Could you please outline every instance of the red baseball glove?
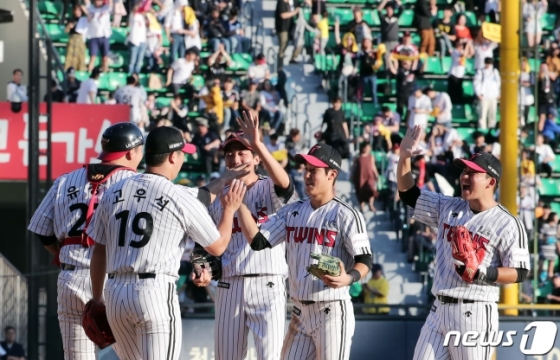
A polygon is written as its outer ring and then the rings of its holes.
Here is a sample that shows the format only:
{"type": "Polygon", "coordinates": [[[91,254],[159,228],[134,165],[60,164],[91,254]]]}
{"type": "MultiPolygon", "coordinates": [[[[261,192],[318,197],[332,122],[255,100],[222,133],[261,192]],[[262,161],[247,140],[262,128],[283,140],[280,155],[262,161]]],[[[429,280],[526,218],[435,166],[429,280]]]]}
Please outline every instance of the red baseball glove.
{"type": "Polygon", "coordinates": [[[93,300],[90,300],[85,306],[82,319],[82,325],[88,338],[93,342],[101,349],[109,346],[116,342],[107,319],[105,305],[95,304],[93,300]]]}
{"type": "Polygon", "coordinates": [[[461,276],[463,280],[469,283],[473,282],[476,276],[479,265],[482,260],[478,256],[484,256],[484,252],[478,252],[475,245],[472,241],[469,231],[463,226],[458,226],[452,229],[453,233],[451,244],[452,246],[452,255],[455,261],[456,270],[461,276]]]}

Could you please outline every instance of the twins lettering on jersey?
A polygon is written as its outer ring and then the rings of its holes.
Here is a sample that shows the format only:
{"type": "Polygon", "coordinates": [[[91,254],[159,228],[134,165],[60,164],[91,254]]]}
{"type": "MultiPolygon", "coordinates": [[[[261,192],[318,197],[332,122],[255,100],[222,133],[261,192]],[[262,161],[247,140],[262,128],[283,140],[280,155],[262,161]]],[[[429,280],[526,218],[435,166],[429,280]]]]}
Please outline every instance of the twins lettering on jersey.
{"type": "MultiPolygon", "coordinates": [[[[470,235],[473,243],[475,244],[477,249],[482,249],[486,252],[486,246],[490,241],[482,235],[469,230],[470,235]]],[[[446,242],[451,242],[451,235],[456,227],[446,223],[443,223],[444,232],[443,237],[448,241],[446,242]]]]}
{"type": "MultiPolygon", "coordinates": [[[[266,206],[262,207],[257,204],[256,203],[256,208],[257,216],[251,215],[256,223],[258,224],[262,224],[268,220],[268,210],[266,206]]],[[[239,222],[237,216],[235,216],[233,220],[233,223],[232,234],[238,233],[242,233],[242,230],[239,224],[239,222]]]]}
{"type": "Polygon", "coordinates": [[[320,245],[327,247],[333,248],[336,243],[336,238],[339,232],[335,230],[322,229],[318,229],[314,227],[297,227],[287,226],[286,229],[286,242],[305,243],[310,244],[314,242],[320,245]]]}

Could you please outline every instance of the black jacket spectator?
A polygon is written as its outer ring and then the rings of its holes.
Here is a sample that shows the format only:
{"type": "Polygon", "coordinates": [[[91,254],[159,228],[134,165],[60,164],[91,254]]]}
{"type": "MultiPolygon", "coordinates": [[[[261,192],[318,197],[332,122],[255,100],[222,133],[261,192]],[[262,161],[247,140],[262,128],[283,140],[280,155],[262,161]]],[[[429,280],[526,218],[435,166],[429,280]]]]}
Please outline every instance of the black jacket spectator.
{"type": "Polygon", "coordinates": [[[399,32],[400,30],[398,22],[401,8],[398,6],[394,7],[392,4],[391,6],[387,5],[385,8],[387,9],[388,13],[384,15],[380,15],[381,35],[381,40],[383,43],[390,42],[399,42],[399,32]]]}
{"type": "Polygon", "coordinates": [[[282,32],[287,32],[290,30],[293,19],[292,18],[284,19],[281,16],[282,13],[290,12],[291,10],[289,2],[282,0],[278,0],[275,12],[275,29],[277,33],[282,32]]]}
{"type": "Polygon", "coordinates": [[[415,5],[414,10],[415,8],[415,19],[417,28],[421,30],[432,29],[431,20],[431,13],[430,4],[428,0],[418,0],[415,5]]]}

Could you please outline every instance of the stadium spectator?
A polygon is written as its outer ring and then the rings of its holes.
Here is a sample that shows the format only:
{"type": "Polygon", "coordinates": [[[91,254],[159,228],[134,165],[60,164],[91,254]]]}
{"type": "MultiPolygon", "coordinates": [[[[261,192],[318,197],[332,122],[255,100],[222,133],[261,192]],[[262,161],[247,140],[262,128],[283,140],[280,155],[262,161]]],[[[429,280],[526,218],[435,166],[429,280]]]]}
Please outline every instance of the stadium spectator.
{"type": "Polygon", "coordinates": [[[521,70],[520,77],[520,95],[519,93],[520,104],[522,108],[522,115],[520,123],[521,127],[527,123],[528,123],[529,117],[529,113],[530,107],[534,105],[535,99],[533,92],[534,85],[535,81],[535,77],[534,72],[532,72],[528,61],[526,57],[522,57],[520,66],[521,70]]]}
{"type": "Polygon", "coordinates": [[[402,42],[393,49],[393,53],[391,57],[391,62],[396,66],[400,66],[399,62],[409,60],[413,61],[412,65],[413,69],[418,67],[418,60],[419,52],[417,47],[413,44],[411,34],[409,31],[403,33],[402,42]]]}
{"type": "Polygon", "coordinates": [[[231,66],[232,60],[228,53],[226,52],[223,44],[219,44],[218,50],[215,52],[208,58],[207,63],[208,66],[206,79],[218,79],[222,82],[225,81],[227,68],[231,66]]]}
{"type": "Polygon", "coordinates": [[[522,153],[520,168],[521,172],[521,183],[530,186],[539,185],[539,181],[536,175],[536,168],[533,159],[534,158],[533,151],[529,149],[525,149],[522,153]]]}
{"type": "Polygon", "coordinates": [[[448,76],[448,93],[453,104],[464,104],[463,91],[463,81],[466,70],[466,62],[472,55],[468,48],[466,50],[458,39],[455,43],[455,47],[451,53],[452,62],[448,76]]]}
{"type": "Polygon", "coordinates": [[[538,173],[546,173],[549,178],[552,174],[552,168],[551,164],[555,161],[555,154],[553,150],[549,145],[545,143],[543,134],[538,134],[536,139],[536,143],[534,147],[534,151],[535,151],[538,157],[537,170],[538,173]]]}
{"type": "Polygon", "coordinates": [[[338,84],[339,96],[345,99],[345,101],[353,101],[356,94],[358,85],[357,68],[356,69],[359,48],[354,35],[350,32],[345,33],[342,38],[340,37],[339,24],[338,19],[335,23],[335,40],[337,45],[336,50],[336,54],[340,56],[340,60],[337,71],[340,74],[338,84]]]}
{"type": "Polygon", "coordinates": [[[239,110],[240,93],[234,88],[234,81],[229,77],[224,80],[222,94],[224,106],[224,126],[232,128],[237,130],[239,126],[236,120],[240,115],[239,110]]]}
{"type": "Polygon", "coordinates": [[[399,200],[399,195],[397,189],[397,180],[396,176],[397,166],[400,156],[400,143],[395,143],[392,147],[390,152],[387,153],[385,174],[384,175],[386,179],[387,183],[387,187],[392,198],[389,199],[390,202],[397,201],[399,200]]]}
{"type": "Polygon", "coordinates": [[[277,58],[277,66],[282,67],[284,63],[284,55],[289,39],[289,31],[291,30],[293,19],[291,19],[299,13],[299,7],[294,8],[296,9],[291,10],[291,6],[288,0],[277,0],[277,5],[275,11],[275,28],[278,39],[279,48],[277,58]]]}
{"type": "Polygon", "coordinates": [[[112,6],[112,0],[108,0],[107,4],[104,0],[93,0],[91,5],[86,10],[87,17],[89,22],[87,32],[88,44],[90,59],[87,71],[92,72],[99,54],[102,58],[102,71],[107,73],[109,62],[109,42],[112,32],[110,18],[112,6]]]}
{"type": "Polygon", "coordinates": [[[541,18],[546,14],[548,3],[546,0],[537,1],[531,0],[522,0],[523,8],[523,16],[525,27],[525,32],[527,36],[527,42],[529,49],[541,43],[542,31],[543,24],[541,18]]]}
{"type": "Polygon", "coordinates": [[[0,346],[4,349],[5,355],[1,356],[0,360],[25,360],[25,352],[23,347],[20,343],[16,342],[16,332],[15,328],[11,326],[7,326],[4,330],[4,341],[0,342],[0,346]]]}
{"type": "Polygon", "coordinates": [[[364,142],[360,144],[360,150],[359,154],[355,159],[351,170],[352,178],[356,196],[360,207],[360,211],[363,213],[366,202],[369,206],[369,210],[375,213],[376,211],[374,204],[375,199],[378,194],[377,187],[377,183],[379,176],[375,162],[375,159],[371,152],[372,148],[368,142],[364,142]]]}
{"type": "Polygon", "coordinates": [[[23,71],[20,69],[14,69],[13,74],[12,81],[9,82],[7,86],[7,101],[12,102],[27,102],[28,100],[27,91],[27,87],[21,83],[23,76],[23,71]]]}
{"type": "Polygon", "coordinates": [[[370,29],[367,23],[363,19],[363,15],[362,10],[360,6],[353,6],[353,14],[354,18],[349,22],[345,28],[346,32],[349,32],[353,34],[356,42],[358,45],[362,44],[362,40],[365,38],[372,38],[370,29]]]}
{"type": "Polygon", "coordinates": [[[205,166],[205,171],[208,175],[213,172],[214,164],[218,164],[217,154],[221,141],[219,135],[209,128],[209,124],[207,119],[199,116],[196,120],[198,131],[194,136],[192,142],[197,148],[199,155],[204,162],[205,166]]]}
{"type": "Polygon", "coordinates": [[[486,141],[484,133],[480,132],[474,132],[472,136],[473,140],[474,140],[473,144],[471,144],[469,149],[470,151],[469,158],[473,155],[477,153],[488,152],[486,151],[488,146],[486,143],[486,141]]]}
{"type": "Polygon", "coordinates": [[[249,53],[251,49],[251,39],[246,37],[243,29],[241,24],[238,19],[239,17],[239,10],[236,8],[232,8],[229,12],[229,17],[227,23],[227,35],[231,45],[231,53],[249,53]]]}
{"type": "Polygon", "coordinates": [[[162,43],[162,29],[161,25],[157,20],[155,16],[151,13],[146,13],[146,24],[147,28],[146,43],[146,48],[145,55],[147,59],[147,72],[159,72],[160,67],[163,63],[161,56],[163,52],[162,43]]]}
{"type": "Polygon", "coordinates": [[[349,153],[348,138],[349,140],[349,132],[348,125],[345,118],[345,115],[342,109],[342,99],[338,97],[332,101],[332,108],[327,109],[323,116],[322,129],[325,128],[321,135],[321,139],[327,144],[337,149],[343,159],[348,157],[349,153]]]}
{"type": "Polygon", "coordinates": [[[443,11],[443,19],[437,18],[433,21],[432,27],[433,26],[435,35],[439,46],[440,57],[448,56],[446,55],[452,51],[453,47],[452,42],[456,41],[455,27],[451,19],[454,10],[450,7],[446,7],[443,11]]]}
{"type": "Polygon", "coordinates": [[[521,183],[518,200],[519,212],[519,217],[521,221],[524,225],[528,238],[531,239],[533,238],[533,226],[535,218],[535,206],[538,201],[538,197],[534,188],[530,188],[525,184],[521,183]]]}
{"type": "Polygon", "coordinates": [[[385,61],[386,66],[389,62],[391,52],[399,45],[399,32],[400,30],[398,21],[401,11],[401,0],[395,0],[395,3],[389,0],[383,0],[377,8],[379,14],[381,29],[381,42],[386,46],[385,61]],[[381,13],[384,8],[386,13],[383,16],[381,13]]]}
{"type": "MultiPolygon", "coordinates": [[[[372,277],[367,283],[363,285],[365,296],[364,303],[369,304],[388,304],[389,282],[383,277],[383,267],[379,264],[373,264],[371,269],[372,277]]],[[[370,307],[368,308],[364,308],[364,313],[379,315],[388,315],[391,309],[387,307],[370,307]]]]}
{"type": "Polygon", "coordinates": [[[316,25],[317,29],[317,37],[319,37],[319,54],[324,55],[325,53],[325,49],[328,43],[329,39],[329,15],[327,11],[323,11],[322,15],[317,14],[313,14],[313,21],[316,25]],[[319,15],[321,17],[319,20],[319,15]]]}
{"type": "Polygon", "coordinates": [[[499,23],[499,18],[498,16],[501,10],[501,1],[499,0],[486,0],[484,3],[484,12],[489,19],[491,23],[499,23]]]}
{"type": "Polygon", "coordinates": [[[184,9],[187,5],[187,0],[176,0],[173,11],[167,14],[164,25],[167,38],[169,39],[171,47],[170,58],[170,62],[173,63],[178,59],[184,58],[186,50],[185,45],[185,31],[184,27],[185,19],[185,11],[184,9]]]}
{"type": "Polygon", "coordinates": [[[137,80],[134,76],[130,75],[127,79],[126,85],[116,90],[114,94],[114,98],[118,104],[124,104],[129,105],[130,109],[130,116],[129,120],[138,126],[142,129],[145,125],[142,118],[143,97],[142,90],[136,86],[137,80]]]}
{"type": "Polygon", "coordinates": [[[113,10],[112,8],[113,16],[112,27],[118,28],[121,24],[122,17],[127,15],[127,12],[122,0],[113,0],[113,10]]]}
{"type": "Polygon", "coordinates": [[[364,38],[362,41],[362,49],[358,55],[359,70],[362,89],[362,94],[365,94],[365,90],[369,84],[370,87],[374,104],[378,105],[377,82],[377,73],[383,65],[383,56],[385,52],[385,45],[381,44],[377,45],[377,40],[374,48],[373,44],[373,40],[369,38],[364,38]]]}
{"type": "Polygon", "coordinates": [[[186,29],[184,29],[183,33],[185,41],[185,50],[193,49],[198,56],[202,48],[202,45],[200,33],[200,21],[198,20],[192,7],[188,6],[184,6],[184,14],[186,29]]]}
{"type": "MultiPolygon", "coordinates": [[[[548,54],[546,58],[546,63],[548,66],[548,71],[554,73],[556,80],[560,74],[560,49],[556,43],[556,46],[550,48],[548,54]]],[[[555,101],[557,108],[560,104],[560,81],[554,81],[554,90],[556,102],[555,101]]]]}
{"type": "Polygon", "coordinates": [[[560,250],[560,246],[558,240],[559,234],[558,217],[555,212],[551,212],[548,216],[539,232],[539,256],[539,273],[541,282],[544,282],[553,277],[554,273],[554,267],[560,250]],[[548,268],[544,270],[544,262],[548,261],[548,268]]]}
{"type": "Polygon", "coordinates": [[[68,44],[66,48],[65,69],[66,70],[72,67],[78,71],[86,71],[86,53],[85,36],[89,25],[87,17],[84,16],[83,7],[77,4],[73,7],[72,16],[67,22],[65,28],[65,32],[69,34],[68,44]]]}
{"type": "Polygon", "coordinates": [[[256,116],[261,111],[260,94],[257,90],[258,84],[259,84],[258,80],[253,79],[249,81],[249,86],[248,90],[243,90],[241,94],[241,106],[243,110],[253,112],[256,116]]]}
{"type": "Polygon", "coordinates": [[[278,93],[271,84],[269,80],[266,80],[263,84],[263,88],[260,92],[260,102],[262,110],[260,114],[265,115],[260,117],[264,123],[268,121],[270,125],[271,129],[271,134],[275,134],[283,123],[284,119],[284,111],[280,105],[280,97],[278,93]]]}
{"type": "Polygon", "coordinates": [[[431,19],[437,10],[436,8],[430,5],[430,0],[417,0],[414,7],[416,23],[418,31],[421,37],[420,53],[427,53],[429,57],[433,56],[435,49],[435,45],[434,29],[432,28],[431,19]]]}
{"type": "Polygon", "coordinates": [[[188,100],[193,94],[193,89],[189,82],[191,81],[192,75],[196,65],[195,61],[196,55],[192,49],[189,49],[182,58],[175,60],[167,72],[167,81],[166,86],[172,86],[172,90],[175,95],[179,94],[179,90],[184,87],[186,91],[188,100]]]}
{"type": "Polygon", "coordinates": [[[214,7],[210,14],[210,18],[206,22],[204,26],[204,30],[206,34],[210,51],[215,52],[218,50],[220,44],[222,44],[228,53],[230,52],[230,42],[227,36],[227,32],[223,23],[220,17],[220,12],[218,8],[214,7]]]}
{"type": "Polygon", "coordinates": [[[372,144],[373,151],[383,151],[385,152],[392,147],[391,132],[383,123],[383,116],[379,114],[375,116],[372,125],[368,124],[364,126],[363,136],[363,140],[369,143],[371,142],[372,144]]]}
{"type": "Polygon", "coordinates": [[[498,44],[492,41],[485,39],[483,36],[482,30],[479,30],[473,43],[474,49],[474,62],[475,70],[479,70],[485,68],[485,58],[492,58],[493,60],[494,51],[498,46],[498,44]]]}
{"type": "Polygon", "coordinates": [[[187,142],[191,142],[191,132],[187,122],[188,118],[188,108],[182,99],[180,95],[175,95],[170,103],[170,110],[168,114],[168,118],[171,122],[171,125],[177,128],[182,131],[184,137],[187,142]]]}
{"type": "Polygon", "coordinates": [[[441,125],[447,128],[451,128],[452,124],[452,114],[453,106],[450,97],[447,93],[443,92],[436,92],[433,88],[429,87],[424,90],[424,91],[427,96],[431,99],[433,111],[431,115],[435,116],[437,124],[441,125]]]}
{"type": "Polygon", "coordinates": [[[219,134],[224,122],[224,112],[223,99],[221,91],[221,83],[219,78],[217,78],[208,81],[208,93],[204,95],[194,94],[195,97],[200,99],[204,101],[205,105],[203,113],[205,118],[207,119],[211,129],[218,134],[219,134]]]}
{"type": "Polygon", "coordinates": [[[401,118],[399,114],[395,112],[388,106],[383,106],[379,115],[383,118],[383,125],[394,134],[398,134],[400,128],[401,118]]]}
{"type": "MultiPolygon", "coordinates": [[[[65,98],[64,93],[58,86],[58,84],[56,80],[52,79],[51,82],[51,96],[52,102],[56,102],[61,103],[65,101],[65,98]]],[[[46,102],[48,101],[48,94],[45,94],[43,101],[46,102]]]]}
{"type": "Polygon", "coordinates": [[[129,32],[127,40],[130,53],[130,56],[128,68],[128,74],[136,73],[140,73],[142,68],[146,49],[147,37],[147,33],[146,18],[144,13],[140,12],[140,7],[141,3],[138,1],[133,7],[132,11],[129,18],[129,32]]]}
{"type": "Polygon", "coordinates": [[[413,62],[410,60],[405,60],[399,63],[397,62],[390,62],[389,64],[390,72],[396,77],[396,89],[397,105],[396,110],[400,117],[404,117],[405,111],[408,105],[409,97],[416,85],[417,78],[421,76],[422,72],[420,68],[413,68],[413,62]]]}
{"type": "MultiPolygon", "coordinates": [[[[546,295],[547,300],[549,300],[549,303],[552,304],[556,305],[560,304],[560,273],[555,273],[552,279],[552,282],[553,288],[551,293],[546,295]]],[[[554,316],[555,317],[559,315],[559,314],[558,310],[557,310],[549,312],[550,316],[554,316]]]]}
{"type": "MultiPolygon", "coordinates": [[[[316,14],[320,14],[326,11],[326,0],[304,0],[305,3],[309,6],[311,6],[311,13],[316,14]]],[[[290,3],[292,3],[291,0],[290,3]]]]}
{"type": "Polygon", "coordinates": [[[470,30],[467,26],[467,19],[465,14],[459,14],[456,18],[455,31],[458,42],[459,40],[466,48],[472,46],[472,36],[470,30]]]}
{"type": "Polygon", "coordinates": [[[545,122],[548,115],[555,104],[554,84],[557,79],[555,72],[551,71],[546,63],[542,63],[539,69],[539,73],[537,77],[538,103],[539,124],[538,125],[539,131],[543,131],[545,122]]]}
{"type": "Polygon", "coordinates": [[[425,95],[417,84],[414,92],[410,95],[408,100],[407,123],[408,127],[413,127],[417,125],[422,126],[422,128],[426,128],[428,124],[429,115],[432,111],[432,103],[429,97],[425,95]]]}
{"type": "Polygon", "coordinates": [[[555,150],[558,149],[558,140],[557,140],[560,135],[560,126],[556,122],[558,115],[556,108],[550,108],[549,112],[545,121],[543,129],[542,134],[545,138],[546,142],[555,150]]]}
{"type": "Polygon", "coordinates": [[[497,106],[501,93],[501,78],[498,70],[494,68],[492,58],[487,57],[484,61],[485,67],[477,71],[474,77],[473,85],[475,94],[478,98],[479,114],[478,128],[483,130],[488,128],[492,129],[496,127],[497,115],[497,106]]]}
{"type": "Polygon", "coordinates": [[[300,8],[295,24],[293,33],[293,37],[292,41],[294,45],[294,48],[290,62],[290,64],[297,64],[299,55],[301,54],[305,44],[305,35],[306,31],[309,31],[315,33],[316,29],[310,26],[303,15],[302,9],[300,8]]]}
{"type": "Polygon", "coordinates": [[[76,103],[81,82],[80,80],[76,79],[74,67],[69,67],[66,72],[67,75],[65,81],[66,81],[65,86],[66,94],[67,98],[66,101],[72,103],[76,103]]]}
{"type": "Polygon", "coordinates": [[[262,83],[266,80],[270,80],[270,72],[269,67],[266,61],[265,55],[263,53],[259,53],[254,60],[250,65],[247,71],[247,76],[252,80],[257,81],[258,85],[262,83]]]}
{"type": "Polygon", "coordinates": [[[78,94],[76,103],[83,104],[94,104],[97,102],[96,99],[98,87],[97,82],[102,71],[97,67],[93,69],[89,78],[81,83],[78,90],[78,94]]]}

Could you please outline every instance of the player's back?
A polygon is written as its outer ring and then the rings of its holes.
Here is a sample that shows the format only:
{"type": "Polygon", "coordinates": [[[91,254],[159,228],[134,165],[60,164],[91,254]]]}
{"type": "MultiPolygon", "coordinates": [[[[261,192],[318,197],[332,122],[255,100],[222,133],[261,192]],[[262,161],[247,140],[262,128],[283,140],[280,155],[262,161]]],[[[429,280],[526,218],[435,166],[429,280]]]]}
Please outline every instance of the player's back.
{"type": "MultiPolygon", "coordinates": [[[[196,229],[190,225],[197,220],[197,214],[207,211],[204,207],[188,188],[176,185],[163,176],[152,174],[140,174],[117,183],[100,206],[96,215],[103,221],[104,229],[96,229],[95,241],[102,237],[106,240],[107,252],[107,273],[150,273],[163,274],[177,277],[180,260],[186,245],[187,235],[196,229]]],[[[208,229],[208,237],[213,236],[215,229],[208,229]]]]}
{"type": "MultiPolygon", "coordinates": [[[[285,245],[280,245],[272,249],[267,249],[256,252],[251,249],[241,229],[237,215],[235,214],[233,223],[232,236],[229,244],[222,256],[223,277],[237,276],[250,274],[287,275],[287,265],[285,259],[285,245]]],[[[245,203],[256,221],[259,223],[265,222],[269,216],[273,215],[283,206],[287,203],[293,201],[293,196],[287,201],[276,194],[274,184],[271,178],[260,175],[257,181],[247,192],[245,196],[245,203]]],[[[221,203],[217,200],[208,207],[209,212],[215,223],[219,222],[221,218],[223,210],[221,203]]]]}
{"type": "MultiPolygon", "coordinates": [[[[87,170],[85,167],[61,176],[56,180],[30,222],[28,229],[36,234],[44,236],[54,236],[61,241],[70,238],[81,238],[85,226],[89,203],[92,198],[92,187],[87,177],[87,170]]],[[[77,244],[62,246],[59,257],[62,263],[84,268],[89,268],[92,248],[77,244]]],[[[120,180],[136,175],[134,171],[127,169],[123,169],[113,172],[106,181],[100,184],[96,191],[99,202],[113,185],[120,180]]],[[[96,164],[94,168],[104,168],[103,164],[96,164]]]]}

